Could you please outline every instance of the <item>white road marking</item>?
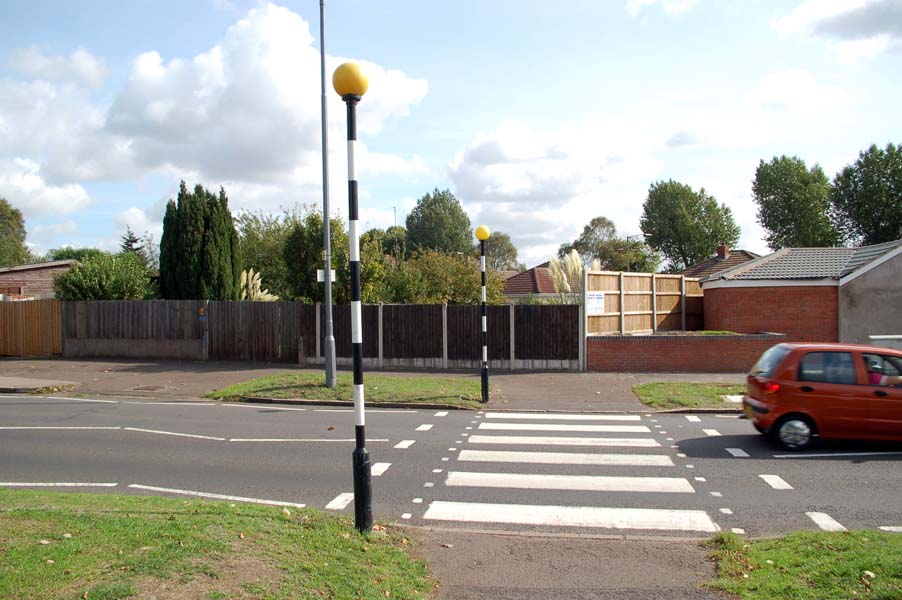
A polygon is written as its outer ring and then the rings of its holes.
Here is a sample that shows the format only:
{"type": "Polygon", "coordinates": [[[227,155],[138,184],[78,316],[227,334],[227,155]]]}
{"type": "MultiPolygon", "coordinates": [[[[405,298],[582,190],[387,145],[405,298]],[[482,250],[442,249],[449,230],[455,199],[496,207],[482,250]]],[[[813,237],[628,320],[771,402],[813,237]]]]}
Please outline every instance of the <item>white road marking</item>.
{"type": "Polygon", "coordinates": [[[879,529],[883,531],[891,532],[896,533],[902,533],[902,526],[880,526],[879,529]]]}
{"type": "Polygon", "coordinates": [[[433,482],[426,482],[425,484],[424,482],[424,487],[429,488],[435,487],[433,482]]]}
{"type": "Polygon", "coordinates": [[[448,451],[453,452],[457,451],[457,448],[453,447],[449,448],[448,447],[448,451]]]}
{"type": "Polygon", "coordinates": [[[446,462],[449,461],[449,457],[442,457],[441,460],[442,462],[446,462]]]}
{"type": "Polygon", "coordinates": [[[795,458],[800,459],[811,458],[834,457],[872,456],[891,455],[900,455],[902,452],[861,452],[857,453],[830,453],[808,454],[791,454],[773,455],[774,458],[795,458]]]}
{"type": "Polygon", "coordinates": [[[404,513],[401,515],[401,519],[405,519],[406,520],[411,518],[413,514],[409,513],[404,513]]]}
{"type": "Polygon", "coordinates": [[[215,403],[186,402],[164,402],[142,401],[120,401],[121,404],[140,405],[154,405],[177,406],[212,406],[217,404],[215,403]]]}
{"type": "Polygon", "coordinates": [[[654,425],[654,428],[660,428],[663,426],[659,425],[654,425]]]}
{"type": "MultiPolygon", "coordinates": [[[[64,401],[76,402],[99,403],[107,403],[116,404],[120,401],[81,398],[55,397],[46,396],[42,398],[48,399],[64,401]]],[[[40,398],[38,395],[31,398],[40,398]]]]}
{"type": "Polygon", "coordinates": [[[711,497],[722,497],[722,493],[718,492],[711,492],[709,493],[713,496],[711,497]]]}
{"type": "Polygon", "coordinates": [[[538,424],[526,423],[522,424],[502,423],[494,423],[482,422],[477,429],[484,430],[527,431],[547,431],[590,432],[621,433],[650,433],[649,427],[644,426],[614,425],[577,425],[555,424],[538,424]]]}
{"type": "Polygon", "coordinates": [[[342,493],[338,495],[325,506],[326,509],[331,510],[342,510],[348,506],[354,499],[354,494],[350,492],[342,493]]]}
{"type": "MultiPolygon", "coordinates": [[[[372,409],[370,408],[365,411],[368,413],[393,413],[416,414],[420,411],[414,410],[403,410],[381,409],[372,409]]],[[[341,409],[311,409],[315,412],[332,412],[349,413],[354,411],[354,408],[341,409]]],[[[308,410],[306,409],[295,409],[298,410],[308,410]]]]}
{"type": "Polygon", "coordinates": [[[421,498],[414,498],[412,501],[412,503],[420,504],[423,503],[423,499],[421,498]]]}
{"type": "Polygon", "coordinates": [[[573,414],[551,413],[504,413],[490,412],[485,415],[488,418],[503,419],[548,420],[594,421],[600,420],[617,421],[638,421],[642,418],[637,415],[593,415],[573,414]]]}
{"type": "Polygon", "coordinates": [[[200,497],[214,499],[277,506],[289,506],[299,508],[305,508],[305,504],[287,502],[235,496],[203,492],[167,488],[134,484],[130,484],[128,488],[167,493],[200,497]]]}
{"type": "Polygon", "coordinates": [[[452,471],[447,473],[446,485],[450,487],[470,486],[475,487],[564,490],[599,491],[649,492],[686,493],[695,493],[692,485],[684,478],[592,476],[549,475],[506,473],[459,472],[452,471]]]}
{"type": "Polygon", "coordinates": [[[279,406],[272,405],[250,404],[224,403],[219,406],[238,408],[246,408],[260,410],[266,410],[267,412],[274,411],[291,411],[304,412],[309,409],[303,408],[299,408],[279,406]]]}
{"type": "Polygon", "coordinates": [[[380,462],[374,463],[371,467],[371,475],[375,477],[376,476],[380,476],[384,474],[388,469],[392,463],[385,463],[380,462]]]}
{"type": "Polygon", "coordinates": [[[444,417],[448,415],[448,411],[439,411],[434,414],[434,416],[439,417],[444,417]]]}
{"type": "Polygon", "coordinates": [[[824,531],[846,531],[846,528],[827,514],[822,512],[806,512],[805,514],[824,531]]]}
{"type": "Polygon", "coordinates": [[[533,525],[543,525],[621,529],[642,529],[717,532],[719,528],[703,510],[673,510],[630,508],[585,507],[474,503],[436,501],[431,503],[423,518],[432,520],[533,525]]]}
{"type": "MultiPolygon", "coordinates": [[[[356,438],[230,438],[228,442],[259,442],[270,443],[293,442],[339,442],[344,443],[355,442],[356,438]]],[[[389,438],[368,438],[366,442],[388,442],[389,438]]]]}
{"type": "Polygon", "coordinates": [[[71,482],[0,482],[0,487],[114,487],[118,486],[118,483],[93,483],[71,482]]]}
{"type": "Polygon", "coordinates": [[[690,422],[701,422],[701,420],[698,416],[690,415],[686,415],[685,418],[690,422]]]}
{"type": "Polygon", "coordinates": [[[464,428],[467,430],[472,430],[473,428],[472,426],[468,426],[464,428]]]}
{"type": "Polygon", "coordinates": [[[776,475],[762,474],[758,476],[772,487],[772,488],[782,490],[794,489],[793,487],[780,477],[776,475]]]}
{"type": "Polygon", "coordinates": [[[727,508],[720,508],[719,511],[723,514],[728,515],[732,515],[733,513],[733,511],[731,509],[727,508]]]}
{"type": "Polygon", "coordinates": [[[688,464],[686,465],[685,465],[687,469],[693,469],[696,467],[693,465],[688,464]]]}
{"type": "Polygon", "coordinates": [[[703,431],[706,435],[711,436],[721,436],[721,433],[715,429],[703,429],[703,431]]]}
{"type": "Polygon", "coordinates": [[[732,533],[740,535],[744,535],[746,533],[744,529],[740,528],[732,528],[731,531],[732,533]]]}
{"type": "Polygon", "coordinates": [[[686,458],[686,454],[684,453],[677,453],[677,455],[676,456],[680,458],[686,458]]]}
{"type": "Polygon", "coordinates": [[[526,436],[495,436],[473,435],[468,438],[469,443],[482,444],[503,444],[581,446],[608,446],[631,447],[661,447],[655,439],[635,438],[562,437],[526,436]]]}
{"type": "Polygon", "coordinates": [[[667,436],[666,441],[674,441],[674,438],[668,437],[667,436]]]}
{"type": "Polygon", "coordinates": [[[737,419],[741,417],[742,416],[741,414],[729,415],[721,415],[719,414],[714,416],[717,418],[726,418],[737,419]]]}
{"type": "Polygon", "coordinates": [[[2,426],[0,430],[118,430],[122,429],[121,427],[85,426],[2,426]]]}
{"type": "Polygon", "coordinates": [[[694,480],[701,482],[706,482],[706,478],[704,477],[694,477],[694,480]]]}
{"type": "Polygon", "coordinates": [[[226,438],[193,434],[189,434],[156,430],[137,428],[125,427],[124,430],[131,431],[155,434],[202,439],[221,441],[225,441],[226,438]]]}
{"type": "Polygon", "coordinates": [[[416,428],[416,431],[427,431],[431,429],[432,429],[433,425],[431,424],[422,424],[416,428]]]}
{"type": "Polygon", "coordinates": [[[582,453],[497,451],[461,450],[458,461],[483,462],[559,464],[622,466],[674,466],[671,457],[664,455],[599,454],[582,453]]]}
{"type": "Polygon", "coordinates": [[[726,448],[725,450],[729,453],[734,457],[749,457],[748,453],[741,449],[735,448],[726,448]]]}
{"type": "Polygon", "coordinates": [[[399,449],[406,449],[413,445],[415,442],[415,440],[403,440],[394,446],[394,448],[399,449]]]}
{"type": "Polygon", "coordinates": [[[432,472],[435,473],[439,473],[443,472],[443,469],[433,469],[432,472]]]}

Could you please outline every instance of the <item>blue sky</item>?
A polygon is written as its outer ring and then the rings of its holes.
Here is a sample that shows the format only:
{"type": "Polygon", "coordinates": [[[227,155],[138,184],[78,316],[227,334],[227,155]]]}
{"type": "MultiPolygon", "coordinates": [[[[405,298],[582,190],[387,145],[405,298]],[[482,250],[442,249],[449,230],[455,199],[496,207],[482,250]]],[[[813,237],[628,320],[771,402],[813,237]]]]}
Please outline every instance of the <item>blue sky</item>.
{"type": "MultiPolygon", "coordinates": [[[[622,235],[638,233],[641,207],[651,183],[672,178],[706,190],[730,207],[742,230],[740,248],[766,252],[750,191],[757,162],[787,153],[821,165],[830,177],[871,144],[902,143],[902,0],[831,0],[734,2],[727,0],[650,0],[539,2],[508,0],[446,2],[338,0],[326,4],[328,74],[344,60],[360,60],[372,82],[359,110],[361,217],[368,227],[401,224],[417,199],[435,188],[451,188],[473,222],[510,235],[528,266],[545,261],[596,215],[613,219],[622,235]]],[[[126,227],[159,238],[165,201],[174,196],[180,179],[227,190],[232,209],[271,212],[300,203],[321,206],[319,42],[319,3],[315,0],[274,3],[238,0],[157,1],[153,2],[6,0],[0,8],[0,194],[25,213],[28,241],[38,253],[67,244],[114,249],[126,227]]],[[[329,89],[331,205],[335,214],[347,215],[343,104],[329,89]]]]}

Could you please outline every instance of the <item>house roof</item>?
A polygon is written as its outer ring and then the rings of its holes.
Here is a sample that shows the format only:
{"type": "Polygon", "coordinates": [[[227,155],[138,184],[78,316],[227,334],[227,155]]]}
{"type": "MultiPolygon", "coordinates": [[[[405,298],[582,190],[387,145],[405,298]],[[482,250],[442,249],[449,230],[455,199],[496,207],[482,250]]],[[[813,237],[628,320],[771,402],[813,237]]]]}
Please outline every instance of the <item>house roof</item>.
{"type": "Polygon", "coordinates": [[[68,259],[64,260],[28,264],[4,267],[0,267],[0,273],[15,271],[20,271],[40,269],[71,265],[76,263],[79,261],[68,259]]]}
{"type": "Polygon", "coordinates": [[[504,295],[551,294],[556,293],[553,279],[548,268],[544,266],[538,266],[507,278],[504,282],[504,295]]]}
{"type": "Polygon", "coordinates": [[[723,270],[731,268],[761,257],[760,255],[744,250],[730,250],[728,255],[725,259],[717,256],[696,264],[683,271],[682,274],[687,277],[691,277],[704,278],[723,270]]]}
{"type": "Polygon", "coordinates": [[[726,280],[778,280],[785,279],[800,280],[839,279],[865,266],[902,245],[902,239],[886,243],[855,248],[785,248],[765,256],[707,277],[705,281],[726,280]]]}

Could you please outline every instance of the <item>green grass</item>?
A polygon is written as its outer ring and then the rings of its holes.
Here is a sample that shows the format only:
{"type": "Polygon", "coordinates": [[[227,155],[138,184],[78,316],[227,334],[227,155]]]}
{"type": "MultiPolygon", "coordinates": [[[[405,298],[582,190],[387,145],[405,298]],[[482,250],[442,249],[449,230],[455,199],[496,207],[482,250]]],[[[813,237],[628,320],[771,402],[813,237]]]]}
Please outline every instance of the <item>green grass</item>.
{"type": "Polygon", "coordinates": [[[723,408],[727,406],[736,406],[726,404],[720,396],[727,395],[738,395],[744,393],[746,388],[742,385],[711,383],[662,382],[664,383],[653,383],[639,384],[633,387],[634,392],[642,403],[653,408],[664,409],[687,408],[723,408]]]}
{"type": "Polygon", "coordinates": [[[710,556],[717,561],[718,578],[709,586],[736,595],[743,600],[769,600],[779,598],[791,598],[795,600],[846,600],[853,599],[886,600],[902,598],[902,535],[877,531],[851,531],[847,532],[797,532],[781,538],[757,541],[746,541],[733,534],[719,534],[709,542],[710,556]]]}
{"type": "MultiPolygon", "coordinates": [[[[381,375],[367,373],[365,380],[365,399],[367,403],[394,402],[423,403],[436,403],[476,409],[481,406],[481,384],[479,379],[474,377],[449,377],[381,375]]],[[[336,387],[330,389],[324,385],[323,373],[290,373],[280,375],[271,375],[236,384],[207,393],[206,397],[227,400],[240,400],[242,396],[277,398],[293,398],[310,400],[353,401],[353,382],[351,373],[338,373],[336,387]]]]}
{"type": "Polygon", "coordinates": [[[382,527],[367,537],[356,532],[350,519],[307,509],[284,512],[281,508],[214,502],[148,497],[51,493],[0,489],[0,599],[21,600],[56,598],[96,600],[151,596],[161,588],[194,590],[190,597],[287,599],[292,598],[429,598],[435,586],[423,564],[409,557],[407,539],[382,527]]]}

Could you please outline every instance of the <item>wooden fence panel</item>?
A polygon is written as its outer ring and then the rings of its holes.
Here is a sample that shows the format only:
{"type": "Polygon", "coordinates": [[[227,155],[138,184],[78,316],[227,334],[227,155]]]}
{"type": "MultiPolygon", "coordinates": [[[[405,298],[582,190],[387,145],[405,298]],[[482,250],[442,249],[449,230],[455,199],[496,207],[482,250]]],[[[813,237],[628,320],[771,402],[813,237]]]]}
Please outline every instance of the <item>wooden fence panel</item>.
{"type": "Polygon", "coordinates": [[[683,311],[685,302],[685,330],[693,330],[703,328],[703,292],[697,279],[669,274],[632,273],[609,272],[589,272],[588,277],[588,291],[605,293],[605,314],[587,316],[587,335],[624,334],[657,331],[675,331],[684,329],[683,311]],[[623,290],[619,289],[622,277],[623,290]]]}
{"type": "MultiPolygon", "coordinates": [[[[482,360],[482,340],[481,305],[448,305],[448,360],[482,360]]],[[[487,352],[489,360],[510,360],[510,305],[488,305],[486,310],[487,322],[487,352]]]]}
{"type": "MultiPolygon", "coordinates": [[[[343,358],[352,358],[351,327],[351,305],[333,305],[333,333],[335,340],[336,356],[343,358]]],[[[363,358],[378,358],[378,305],[363,305],[361,311],[363,343],[363,358]]],[[[321,320],[320,335],[325,337],[325,306],[321,305],[321,320]]],[[[321,339],[321,353],[325,346],[321,339]]]]}
{"type": "Polygon", "coordinates": [[[515,310],[515,359],[520,360],[545,359],[550,360],[570,360],[577,359],[579,355],[579,305],[516,305],[515,310]]]}
{"type": "Polygon", "coordinates": [[[43,356],[62,353],[61,304],[57,299],[29,301],[0,302],[0,356],[43,356]]]}
{"type": "Polygon", "coordinates": [[[383,305],[383,357],[387,359],[441,358],[443,354],[443,345],[442,334],[443,328],[442,319],[443,305],[383,305]]]}
{"type": "Polygon", "coordinates": [[[203,300],[188,300],[170,301],[160,300],[156,301],[80,301],[63,303],[65,327],[64,337],[79,339],[112,339],[195,340],[203,338],[204,326],[199,310],[205,305],[203,300]]]}
{"type": "Polygon", "coordinates": [[[242,360],[297,363],[302,352],[304,357],[312,357],[315,352],[315,306],[295,302],[240,302],[212,301],[208,303],[209,335],[209,357],[213,360],[242,360]]]}

